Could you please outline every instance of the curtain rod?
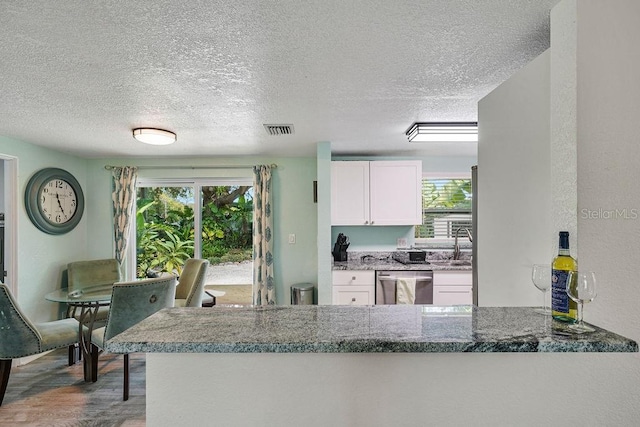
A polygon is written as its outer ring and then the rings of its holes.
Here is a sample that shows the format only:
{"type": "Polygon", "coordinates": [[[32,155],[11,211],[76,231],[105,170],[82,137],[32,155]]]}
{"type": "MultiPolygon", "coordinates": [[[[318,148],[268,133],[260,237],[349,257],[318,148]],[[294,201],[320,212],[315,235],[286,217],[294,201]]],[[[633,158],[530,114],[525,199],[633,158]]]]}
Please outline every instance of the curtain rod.
{"type": "MultiPolygon", "coordinates": [[[[170,169],[174,170],[179,169],[189,169],[193,170],[200,169],[252,169],[254,165],[233,165],[225,166],[217,165],[215,166],[138,166],[138,169],[170,169]]],[[[107,170],[111,170],[119,166],[106,165],[103,167],[107,170]]],[[[277,168],[277,164],[269,164],[273,168],[277,168]]]]}

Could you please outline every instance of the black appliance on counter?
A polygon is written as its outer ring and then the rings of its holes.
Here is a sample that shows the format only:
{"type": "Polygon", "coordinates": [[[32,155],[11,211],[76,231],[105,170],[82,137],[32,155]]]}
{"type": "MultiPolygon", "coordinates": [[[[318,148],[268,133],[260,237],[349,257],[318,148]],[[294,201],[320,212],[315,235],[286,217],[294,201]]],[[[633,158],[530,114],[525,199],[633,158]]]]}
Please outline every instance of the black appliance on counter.
{"type": "Polygon", "coordinates": [[[426,251],[416,250],[400,250],[396,251],[392,254],[393,259],[403,264],[426,264],[426,251]]]}

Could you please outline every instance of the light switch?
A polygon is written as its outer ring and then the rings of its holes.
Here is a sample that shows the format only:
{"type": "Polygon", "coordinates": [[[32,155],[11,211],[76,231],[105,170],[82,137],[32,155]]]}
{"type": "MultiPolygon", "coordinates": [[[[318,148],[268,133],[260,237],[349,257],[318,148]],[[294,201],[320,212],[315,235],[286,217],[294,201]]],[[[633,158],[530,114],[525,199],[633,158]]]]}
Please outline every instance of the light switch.
{"type": "Polygon", "coordinates": [[[289,234],[288,239],[288,243],[291,244],[295,244],[296,242],[296,235],[294,234],[289,234]]]}

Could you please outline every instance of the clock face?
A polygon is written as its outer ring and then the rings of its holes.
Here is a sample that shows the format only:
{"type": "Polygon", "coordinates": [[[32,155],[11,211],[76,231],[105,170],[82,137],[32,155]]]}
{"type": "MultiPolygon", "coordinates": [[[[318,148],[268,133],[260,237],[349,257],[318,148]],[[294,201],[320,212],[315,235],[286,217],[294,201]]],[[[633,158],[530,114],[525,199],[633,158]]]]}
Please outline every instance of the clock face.
{"type": "Polygon", "coordinates": [[[56,235],[64,234],[74,229],[81,220],[84,208],[84,196],[80,185],[73,175],[66,171],[58,168],[45,168],[35,172],[28,182],[25,191],[25,209],[31,221],[37,228],[46,233],[56,235]]]}
{"type": "Polygon", "coordinates": [[[53,224],[64,224],[70,221],[73,217],[77,208],[77,196],[75,191],[71,185],[66,181],[62,179],[51,179],[44,184],[41,188],[39,201],[41,211],[44,218],[53,224]]]}

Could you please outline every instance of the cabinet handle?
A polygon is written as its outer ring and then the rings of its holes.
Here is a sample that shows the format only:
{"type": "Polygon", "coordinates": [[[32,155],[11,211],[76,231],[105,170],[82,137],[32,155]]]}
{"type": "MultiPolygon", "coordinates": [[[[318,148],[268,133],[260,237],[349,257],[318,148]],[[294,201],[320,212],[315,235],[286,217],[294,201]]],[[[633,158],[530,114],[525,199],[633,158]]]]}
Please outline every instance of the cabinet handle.
{"type": "Polygon", "coordinates": [[[374,220],[373,222],[372,220],[370,224],[373,225],[374,224],[374,220]]]}
{"type": "Polygon", "coordinates": [[[355,281],[356,280],[356,276],[353,276],[352,279],[353,280],[355,281]]]}
{"type": "Polygon", "coordinates": [[[368,223],[368,221],[365,221],[364,224],[367,225],[368,223]]]}
{"type": "Polygon", "coordinates": [[[356,302],[356,298],[354,296],[352,299],[352,302],[356,302]]]}

